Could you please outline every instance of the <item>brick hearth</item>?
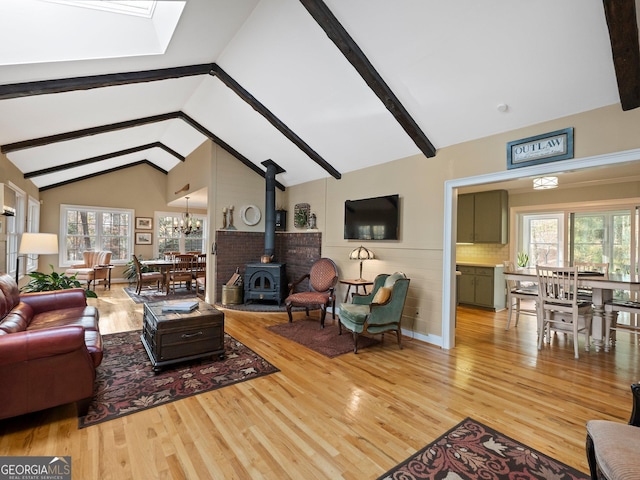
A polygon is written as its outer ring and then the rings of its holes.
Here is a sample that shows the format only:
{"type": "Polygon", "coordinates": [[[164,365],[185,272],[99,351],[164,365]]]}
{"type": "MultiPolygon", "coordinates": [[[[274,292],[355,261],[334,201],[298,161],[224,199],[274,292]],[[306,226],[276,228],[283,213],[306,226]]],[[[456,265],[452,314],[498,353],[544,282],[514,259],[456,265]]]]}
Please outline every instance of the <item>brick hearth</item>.
{"type": "MultiPolygon", "coordinates": [[[[265,245],[264,232],[249,232],[222,230],[217,230],[216,235],[217,253],[215,257],[216,265],[217,300],[222,298],[222,287],[229,279],[238,267],[244,279],[245,274],[244,270],[247,263],[258,262],[264,253],[265,245]]],[[[321,232],[310,233],[276,232],[275,239],[275,261],[286,264],[287,283],[292,282],[308,272],[312,263],[321,257],[321,232]]],[[[301,288],[307,288],[305,284],[301,288]]]]}

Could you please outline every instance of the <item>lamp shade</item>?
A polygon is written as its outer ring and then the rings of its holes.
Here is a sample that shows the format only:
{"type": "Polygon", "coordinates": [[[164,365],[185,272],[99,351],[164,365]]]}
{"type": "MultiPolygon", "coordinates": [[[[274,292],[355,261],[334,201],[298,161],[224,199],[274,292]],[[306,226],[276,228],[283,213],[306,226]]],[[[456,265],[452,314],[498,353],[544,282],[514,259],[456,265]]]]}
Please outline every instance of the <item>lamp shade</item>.
{"type": "Polygon", "coordinates": [[[24,232],[22,236],[19,249],[19,254],[58,254],[58,241],[57,234],[43,233],[32,233],[24,232]]]}
{"type": "Polygon", "coordinates": [[[362,246],[360,246],[352,251],[348,257],[352,260],[365,260],[374,259],[375,257],[374,253],[370,250],[362,246]]]}

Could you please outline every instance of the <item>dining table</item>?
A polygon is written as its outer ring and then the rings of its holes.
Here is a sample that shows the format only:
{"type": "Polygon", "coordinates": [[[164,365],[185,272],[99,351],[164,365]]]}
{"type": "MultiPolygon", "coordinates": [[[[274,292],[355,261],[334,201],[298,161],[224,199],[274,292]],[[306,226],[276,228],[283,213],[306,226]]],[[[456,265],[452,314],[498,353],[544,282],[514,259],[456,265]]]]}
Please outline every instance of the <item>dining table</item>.
{"type": "MultiPolygon", "coordinates": [[[[640,292],[640,278],[636,275],[613,272],[606,275],[596,272],[578,272],[578,287],[590,288],[592,292],[593,315],[591,336],[596,353],[603,347],[606,352],[610,347],[604,343],[605,334],[604,329],[606,319],[608,324],[613,325],[618,312],[614,310],[609,312],[605,311],[605,304],[613,299],[614,291],[619,290],[626,291],[631,293],[640,292]]],[[[522,268],[509,272],[504,272],[505,279],[523,282],[538,282],[536,268],[522,268]]]]}
{"type": "Polygon", "coordinates": [[[162,273],[163,277],[163,286],[167,295],[168,295],[170,290],[169,273],[174,264],[174,261],[166,259],[151,259],[147,260],[140,260],[141,265],[151,268],[156,268],[162,273]]]}

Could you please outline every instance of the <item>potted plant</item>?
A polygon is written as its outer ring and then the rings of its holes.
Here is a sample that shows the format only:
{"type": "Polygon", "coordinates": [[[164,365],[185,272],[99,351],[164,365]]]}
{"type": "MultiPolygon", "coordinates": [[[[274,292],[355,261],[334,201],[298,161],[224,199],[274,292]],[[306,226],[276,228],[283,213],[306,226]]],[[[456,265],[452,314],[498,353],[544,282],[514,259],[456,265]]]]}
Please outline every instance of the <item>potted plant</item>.
{"type": "Polygon", "coordinates": [[[527,253],[525,252],[519,252],[517,255],[517,263],[518,267],[523,268],[527,267],[529,261],[529,257],[527,253]]]}
{"type": "MultiPolygon", "coordinates": [[[[26,285],[21,288],[21,291],[26,293],[61,290],[75,288],[82,288],[81,283],[77,280],[75,275],[70,276],[55,272],[53,265],[50,265],[52,272],[48,274],[37,272],[32,272],[28,274],[31,278],[31,279],[26,285]]],[[[86,297],[91,298],[97,298],[97,294],[93,291],[86,288],[85,293],[86,297]]]]}

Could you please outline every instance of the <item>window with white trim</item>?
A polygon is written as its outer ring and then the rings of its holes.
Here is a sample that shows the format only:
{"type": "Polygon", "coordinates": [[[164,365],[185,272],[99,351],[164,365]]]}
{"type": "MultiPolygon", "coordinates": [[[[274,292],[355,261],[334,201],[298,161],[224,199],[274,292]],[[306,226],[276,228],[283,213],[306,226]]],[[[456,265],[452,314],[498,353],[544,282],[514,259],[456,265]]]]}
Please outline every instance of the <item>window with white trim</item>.
{"type": "Polygon", "coordinates": [[[97,251],[103,250],[112,252],[111,263],[116,264],[125,264],[130,260],[133,252],[133,228],[134,210],[86,206],[66,205],[61,205],[60,250],[60,266],[69,266],[83,261],[83,252],[88,250],[97,251]]]}
{"type": "MultiPolygon", "coordinates": [[[[36,199],[30,196],[29,195],[27,203],[26,232],[33,233],[39,233],[40,215],[40,202],[36,199]]],[[[38,266],[38,255],[27,255],[25,262],[26,274],[37,270],[38,266]]]]}
{"type": "Polygon", "coordinates": [[[203,215],[193,214],[193,218],[194,222],[199,220],[201,228],[199,232],[193,232],[188,235],[184,235],[174,228],[183,218],[180,213],[170,212],[155,212],[155,230],[157,241],[154,248],[154,255],[161,256],[166,252],[176,251],[183,252],[187,252],[196,251],[206,253],[206,216],[203,215]]]}

